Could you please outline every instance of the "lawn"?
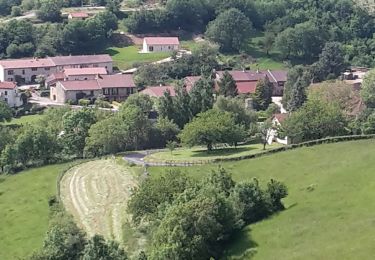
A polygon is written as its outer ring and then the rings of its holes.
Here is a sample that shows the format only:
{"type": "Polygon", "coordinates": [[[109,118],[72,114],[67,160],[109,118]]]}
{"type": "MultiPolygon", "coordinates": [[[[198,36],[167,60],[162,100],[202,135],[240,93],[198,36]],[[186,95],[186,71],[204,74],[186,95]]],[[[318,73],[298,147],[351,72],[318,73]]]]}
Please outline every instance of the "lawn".
{"type": "Polygon", "coordinates": [[[30,124],[34,124],[40,120],[42,117],[43,119],[43,115],[35,114],[36,115],[31,115],[23,116],[18,118],[14,118],[9,122],[4,123],[4,125],[21,125],[30,124]]]}
{"type": "MultiPolygon", "coordinates": [[[[375,140],[363,140],[332,144],[328,144],[292,150],[249,160],[221,163],[223,167],[232,172],[235,180],[242,181],[257,177],[263,184],[271,178],[275,178],[286,183],[289,190],[289,195],[284,201],[287,209],[279,214],[261,222],[248,226],[235,236],[227,247],[226,255],[228,259],[250,259],[251,251],[255,253],[252,259],[372,259],[375,254],[374,240],[375,226],[375,209],[371,206],[375,204],[375,140]]],[[[206,165],[198,167],[180,168],[196,178],[201,178],[219,165],[206,165]]],[[[150,167],[151,177],[166,169],[161,167],[150,167]]]]}
{"type": "MultiPolygon", "coordinates": [[[[249,145],[245,145],[236,147],[232,147],[217,149],[215,149],[209,153],[205,147],[182,148],[176,150],[171,153],[170,151],[165,151],[152,154],[145,157],[145,161],[150,162],[176,161],[199,161],[238,157],[263,152],[263,145],[259,144],[253,144],[249,145]]],[[[274,144],[271,146],[267,146],[267,150],[282,146],[279,144],[274,144]]]]}
{"type": "Polygon", "coordinates": [[[141,46],[134,46],[122,47],[123,48],[115,47],[111,47],[106,50],[106,53],[110,55],[114,61],[114,65],[123,70],[129,69],[133,67],[134,63],[149,63],[164,59],[170,56],[171,54],[170,52],[166,52],[144,53],[139,53],[141,46]]]}
{"type": "Polygon", "coordinates": [[[0,177],[0,259],[16,259],[25,257],[42,246],[42,242],[48,225],[48,197],[52,195],[56,194],[56,178],[59,173],[67,167],[67,163],[28,170],[15,175],[6,177],[0,177]]]}

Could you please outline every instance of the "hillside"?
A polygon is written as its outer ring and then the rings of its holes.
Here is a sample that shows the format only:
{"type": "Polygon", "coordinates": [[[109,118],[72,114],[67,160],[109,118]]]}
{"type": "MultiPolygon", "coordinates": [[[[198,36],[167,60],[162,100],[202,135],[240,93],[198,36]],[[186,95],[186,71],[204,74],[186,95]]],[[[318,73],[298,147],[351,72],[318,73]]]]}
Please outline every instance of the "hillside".
{"type": "MultiPolygon", "coordinates": [[[[238,181],[250,179],[256,177],[263,183],[273,177],[285,182],[289,189],[289,195],[285,202],[287,209],[283,212],[265,221],[247,227],[239,234],[227,248],[227,255],[229,259],[249,259],[250,254],[246,254],[246,250],[255,252],[253,259],[277,259],[326,259],[328,255],[330,259],[371,259],[375,252],[371,238],[375,230],[373,223],[373,210],[368,206],[375,203],[374,179],[375,165],[375,140],[369,140],[332,144],[299,149],[251,160],[222,164],[223,167],[233,172],[234,179],[238,181]]],[[[182,168],[197,178],[206,174],[218,165],[209,165],[202,167],[182,168]]],[[[150,168],[151,175],[157,176],[164,168],[150,168]]]]}

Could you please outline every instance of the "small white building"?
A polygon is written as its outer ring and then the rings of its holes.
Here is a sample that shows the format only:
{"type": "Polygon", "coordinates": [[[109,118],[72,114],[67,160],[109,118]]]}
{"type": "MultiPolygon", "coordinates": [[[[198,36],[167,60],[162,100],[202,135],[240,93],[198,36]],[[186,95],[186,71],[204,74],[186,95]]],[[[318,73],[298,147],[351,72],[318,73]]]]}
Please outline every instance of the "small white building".
{"type": "Polygon", "coordinates": [[[143,41],[143,46],[142,53],[159,52],[166,52],[175,51],[179,50],[180,43],[178,37],[145,37],[143,41]]]}
{"type": "Polygon", "coordinates": [[[18,107],[22,105],[23,103],[20,93],[17,90],[16,84],[13,82],[0,82],[0,100],[5,102],[11,107],[18,107]]]}

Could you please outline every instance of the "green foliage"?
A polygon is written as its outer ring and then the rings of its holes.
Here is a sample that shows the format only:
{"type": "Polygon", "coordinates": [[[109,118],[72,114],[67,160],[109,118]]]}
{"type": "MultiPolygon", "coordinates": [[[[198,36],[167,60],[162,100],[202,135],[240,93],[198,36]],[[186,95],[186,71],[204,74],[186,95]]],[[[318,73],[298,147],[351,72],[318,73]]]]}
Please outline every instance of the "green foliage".
{"type": "Polygon", "coordinates": [[[253,104],[255,109],[260,110],[266,110],[272,102],[272,97],[273,85],[269,80],[267,76],[265,79],[262,79],[258,81],[255,92],[253,96],[253,104]]]}
{"type": "Polygon", "coordinates": [[[22,15],[22,9],[18,6],[12,6],[11,11],[11,16],[13,17],[17,17],[22,15]]]}
{"type": "Polygon", "coordinates": [[[375,70],[371,70],[366,74],[362,83],[362,88],[360,93],[363,100],[367,107],[374,108],[375,108],[375,70]]]}
{"type": "Polygon", "coordinates": [[[243,127],[235,124],[232,114],[214,109],[212,109],[205,112],[199,114],[191,122],[187,124],[179,136],[182,142],[187,145],[191,146],[196,145],[206,145],[208,152],[212,150],[214,145],[220,143],[227,143],[231,145],[235,145],[239,142],[244,140],[245,136],[245,132],[243,127]]]}
{"type": "Polygon", "coordinates": [[[218,84],[219,84],[219,93],[220,95],[233,97],[238,95],[236,82],[234,80],[230,73],[227,71],[225,71],[222,76],[218,84]]]}
{"type": "Polygon", "coordinates": [[[252,30],[252,24],[248,18],[239,10],[234,8],[225,11],[218,15],[216,19],[208,24],[206,35],[210,40],[219,44],[221,50],[225,52],[236,51],[241,50],[244,43],[250,35],[252,30]]]}
{"type": "Polygon", "coordinates": [[[13,112],[11,108],[10,108],[6,102],[0,100],[0,123],[7,121],[8,123],[12,118],[13,116],[13,112]]]}
{"type": "Polygon", "coordinates": [[[139,224],[142,219],[147,220],[154,220],[157,216],[158,210],[162,204],[167,204],[172,203],[173,200],[187,188],[190,186],[190,181],[185,174],[178,171],[171,170],[165,173],[157,179],[152,178],[148,178],[141,183],[140,187],[135,190],[129,202],[128,207],[129,213],[132,213],[132,218],[134,222],[139,224]]]}
{"type": "Polygon", "coordinates": [[[87,99],[81,99],[79,100],[78,101],[78,105],[86,107],[90,105],[91,101],[87,99]]]}
{"type": "Polygon", "coordinates": [[[37,17],[43,21],[53,22],[57,22],[61,20],[61,14],[62,2],[57,0],[42,0],[38,2],[40,6],[37,12],[37,17]]]}
{"type": "Polygon", "coordinates": [[[204,112],[212,108],[214,100],[214,83],[210,78],[202,77],[196,82],[192,88],[189,93],[190,97],[190,108],[193,116],[201,112],[204,112]]]}
{"type": "Polygon", "coordinates": [[[142,94],[137,94],[139,93],[131,95],[127,98],[126,103],[128,105],[134,105],[140,108],[145,113],[146,113],[150,112],[153,108],[153,104],[154,104],[150,97],[150,96],[142,94]]]}
{"type": "Polygon", "coordinates": [[[218,97],[214,105],[214,108],[222,111],[228,112],[232,114],[234,118],[235,124],[244,126],[246,128],[244,129],[249,129],[251,125],[257,123],[258,120],[257,115],[254,111],[246,109],[245,107],[245,103],[243,100],[236,98],[232,98],[228,97],[218,96],[218,97]]]}
{"type": "Polygon", "coordinates": [[[293,142],[297,142],[318,139],[330,136],[336,136],[344,134],[347,123],[343,114],[343,113],[337,103],[329,103],[316,99],[310,99],[301,108],[293,113],[282,123],[283,133],[293,140],[293,142]]]}
{"type": "Polygon", "coordinates": [[[63,119],[62,117],[63,129],[62,142],[64,149],[65,154],[70,155],[81,157],[85,146],[85,140],[88,135],[88,132],[92,124],[96,122],[95,116],[92,110],[88,109],[81,109],[77,110],[72,110],[64,114],[63,119]]]}
{"type": "Polygon", "coordinates": [[[126,260],[128,259],[127,255],[117,242],[113,241],[108,241],[110,242],[105,241],[104,238],[98,235],[94,235],[90,240],[89,239],[83,251],[83,255],[81,259],[84,260],[100,259],[103,260],[126,260]]]}

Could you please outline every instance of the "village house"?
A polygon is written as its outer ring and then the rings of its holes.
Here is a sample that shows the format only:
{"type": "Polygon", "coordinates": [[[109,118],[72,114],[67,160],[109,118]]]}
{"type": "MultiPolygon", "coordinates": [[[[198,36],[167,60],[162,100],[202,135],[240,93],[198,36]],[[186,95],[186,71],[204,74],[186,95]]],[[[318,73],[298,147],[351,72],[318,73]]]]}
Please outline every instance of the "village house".
{"type": "Polygon", "coordinates": [[[284,138],[279,138],[278,134],[277,129],[288,116],[288,114],[286,113],[277,113],[279,114],[274,114],[272,118],[272,123],[273,129],[269,130],[271,131],[269,136],[268,143],[268,144],[272,144],[273,140],[274,141],[281,144],[288,145],[292,142],[291,141],[287,136],[284,138]]]}
{"type": "Polygon", "coordinates": [[[18,107],[22,105],[23,103],[21,96],[17,89],[16,84],[13,82],[0,82],[0,100],[5,102],[11,107],[18,107]]]}
{"type": "Polygon", "coordinates": [[[38,75],[48,77],[54,73],[63,71],[64,69],[75,68],[90,68],[101,67],[106,69],[108,74],[113,72],[113,62],[111,57],[106,54],[101,55],[91,55],[69,56],[63,56],[49,57],[40,59],[36,58],[26,59],[4,60],[0,60],[0,82],[6,81],[17,82],[21,84],[26,83],[34,83],[38,75]]]}
{"type": "Polygon", "coordinates": [[[60,72],[53,73],[53,74],[48,77],[47,76],[46,83],[47,87],[54,86],[57,81],[76,80],[90,80],[94,79],[99,75],[106,75],[108,74],[106,69],[102,67],[93,67],[91,68],[67,68],[60,72]]]}
{"type": "MultiPolygon", "coordinates": [[[[227,71],[232,76],[236,83],[238,92],[240,94],[251,94],[255,93],[256,87],[258,81],[267,77],[273,85],[273,91],[272,96],[282,96],[285,83],[287,79],[287,72],[280,70],[253,71],[247,70],[243,70],[241,71],[227,71]]],[[[218,71],[216,74],[216,81],[219,82],[223,75],[225,71],[218,71]]]]}
{"type": "Polygon", "coordinates": [[[175,88],[172,86],[150,86],[140,92],[142,94],[147,95],[154,98],[159,98],[165,95],[163,94],[168,91],[171,96],[175,96],[176,95],[175,88]]]}
{"type": "Polygon", "coordinates": [[[95,79],[81,80],[73,80],[57,81],[55,85],[50,87],[50,98],[59,103],[65,103],[69,101],[76,102],[81,99],[89,99],[93,101],[99,97],[103,97],[110,101],[121,101],[126,99],[130,95],[136,92],[136,87],[132,75],[126,74],[116,74],[112,75],[97,75],[95,79]]]}
{"type": "Polygon", "coordinates": [[[178,37],[145,37],[143,40],[143,48],[141,52],[143,53],[158,52],[165,52],[178,51],[180,45],[178,37]]]}
{"type": "Polygon", "coordinates": [[[84,20],[88,18],[89,18],[89,14],[85,12],[75,12],[73,13],[69,13],[68,18],[70,20],[84,20]]]}

